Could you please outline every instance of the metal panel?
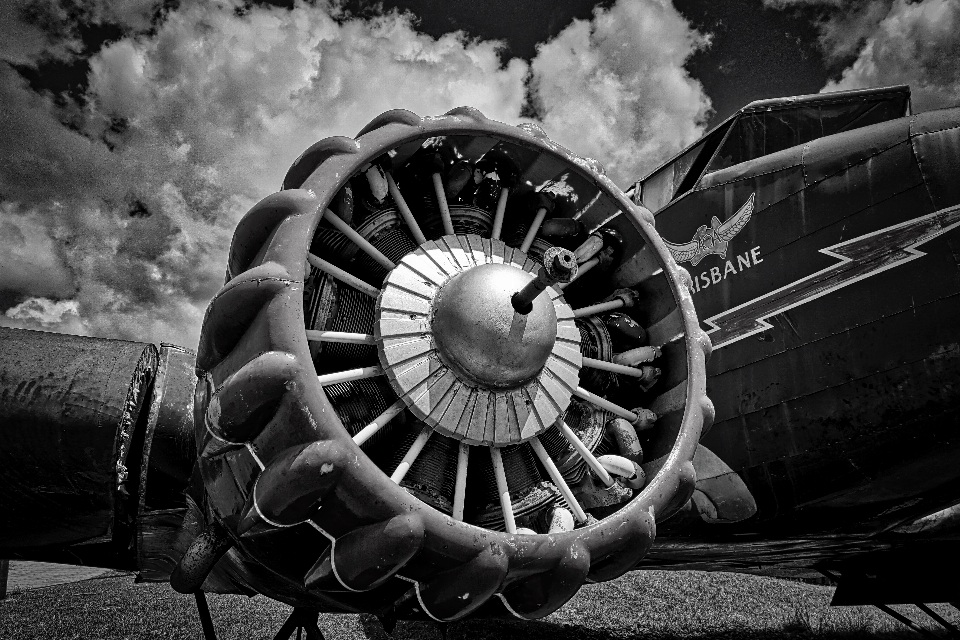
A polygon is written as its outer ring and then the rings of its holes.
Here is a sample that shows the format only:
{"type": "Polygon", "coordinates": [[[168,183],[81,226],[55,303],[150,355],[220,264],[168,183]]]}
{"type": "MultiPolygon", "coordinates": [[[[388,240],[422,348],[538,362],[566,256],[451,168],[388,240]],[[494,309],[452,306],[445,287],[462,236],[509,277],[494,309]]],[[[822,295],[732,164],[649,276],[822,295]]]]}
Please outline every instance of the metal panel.
{"type": "Polygon", "coordinates": [[[807,178],[807,184],[814,184],[880,154],[896,145],[908,142],[910,130],[910,118],[903,118],[889,122],[853,130],[810,142],[804,147],[803,162],[807,178]]]}
{"type": "Polygon", "coordinates": [[[196,382],[195,367],[196,354],[192,351],[175,345],[162,344],[160,350],[157,377],[151,399],[150,414],[143,452],[145,468],[141,477],[141,509],[152,510],[186,507],[183,492],[187,485],[197,454],[193,432],[194,424],[193,407],[196,382]]]}
{"type": "Polygon", "coordinates": [[[960,108],[952,108],[925,113],[914,117],[911,128],[911,143],[935,208],[945,207],[960,201],[960,125],[960,108]]]}
{"type": "Polygon", "coordinates": [[[136,495],[136,486],[120,489],[120,485],[137,479],[140,454],[127,455],[157,362],[156,349],[148,344],[0,328],[0,514],[0,552],[89,541],[111,534],[122,495],[136,495]]]}

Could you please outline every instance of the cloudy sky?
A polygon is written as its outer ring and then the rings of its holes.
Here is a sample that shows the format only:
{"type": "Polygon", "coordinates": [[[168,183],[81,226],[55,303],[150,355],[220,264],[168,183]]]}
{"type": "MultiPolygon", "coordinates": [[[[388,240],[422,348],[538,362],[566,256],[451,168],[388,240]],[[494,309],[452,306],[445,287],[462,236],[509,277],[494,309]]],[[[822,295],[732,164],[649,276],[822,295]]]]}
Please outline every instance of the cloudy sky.
{"type": "Polygon", "coordinates": [[[0,4],[0,325],[195,346],[205,305],[221,284],[232,229],[249,206],[277,189],[288,166],[308,145],[328,135],[354,135],[368,120],[386,109],[405,108],[426,116],[467,104],[504,123],[537,120],[551,137],[580,154],[600,160],[623,188],[751,99],[833,90],[910,83],[916,111],[960,104],[960,0],[621,0],[596,3],[582,0],[450,3],[437,0],[264,3],[227,0],[3,0],[0,4]]]}

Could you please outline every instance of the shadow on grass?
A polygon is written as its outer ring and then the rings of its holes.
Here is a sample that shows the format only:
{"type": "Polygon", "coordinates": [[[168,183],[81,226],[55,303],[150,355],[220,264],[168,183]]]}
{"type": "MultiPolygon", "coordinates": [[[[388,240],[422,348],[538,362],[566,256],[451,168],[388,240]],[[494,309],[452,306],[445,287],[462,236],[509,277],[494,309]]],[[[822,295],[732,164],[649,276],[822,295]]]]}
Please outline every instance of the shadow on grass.
{"type": "MultiPolygon", "coordinates": [[[[359,616],[360,625],[368,640],[411,640],[415,638],[454,640],[466,639],[475,640],[617,640],[639,639],[650,640],[700,640],[724,638],[732,640],[771,640],[815,638],[819,640],[890,640],[908,637],[919,637],[904,627],[901,631],[873,631],[866,627],[859,629],[826,629],[810,625],[806,620],[800,619],[778,628],[762,629],[725,629],[707,632],[693,632],[671,629],[627,629],[599,630],[585,625],[552,623],[543,621],[475,620],[448,624],[444,635],[440,623],[400,621],[391,635],[386,634],[375,616],[364,614],[359,616]]],[[[327,636],[327,640],[335,639],[327,636]]]]}
{"type": "MultiPolygon", "coordinates": [[[[430,640],[434,639],[559,640],[666,640],[719,638],[749,640],[821,638],[826,640],[887,639],[917,637],[913,632],[869,608],[829,608],[830,588],[733,576],[663,573],[646,575],[633,575],[616,582],[585,587],[566,606],[542,621],[485,619],[447,624],[445,635],[436,623],[400,621],[389,637],[373,615],[320,615],[320,627],[326,640],[430,640]]],[[[202,635],[193,598],[173,592],[168,585],[134,585],[130,576],[114,576],[16,593],[0,605],[0,639],[75,640],[79,639],[126,640],[153,638],[168,640],[195,640],[202,635]]],[[[208,600],[219,640],[271,640],[289,613],[289,606],[261,597],[211,595],[208,600]]]]}

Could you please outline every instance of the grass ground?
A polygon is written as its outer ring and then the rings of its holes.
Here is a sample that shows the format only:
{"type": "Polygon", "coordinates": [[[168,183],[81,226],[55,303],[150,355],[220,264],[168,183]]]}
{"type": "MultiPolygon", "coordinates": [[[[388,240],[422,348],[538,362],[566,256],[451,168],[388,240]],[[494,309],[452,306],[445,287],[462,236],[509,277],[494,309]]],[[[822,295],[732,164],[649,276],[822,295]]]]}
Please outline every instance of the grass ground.
{"type": "MultiPolygon", "coordinates": [[[[833,588],[767,578],[717,573],[651,571],[631,574],[610,583],[585,586],[563,609],[540,621],[472,621],[453,623],[447,629],[447,639],[594,640],[640,638],[656,640],[721,638],[728,639],[820,638],[839,639],[920,637],[878,611],[868,607],[829,608],[833,588]]],[[[194,639],[202,637],[193,598],[175,593],[166,585],[136,585],[131,576],[113,574],[80,582],[16,592],[0,604],[0,638],[59,640],[88,639],[194,639]]],[[[273,638],[290,608],[262,597],[211,595],[208,600],[220,640],[273,638]]],[[[387,639],[375,617],[364,615],[321,615],[319,625],[327,640],[387,639]]],[[[394,631],[394,639],[441,639],[440,629],[432,623],[400,622],[394,631]]],[[[914,609],[898,606],[916,620],[920,617],[914,609]]],[[[956,623],[959,616],[946,616],[956,623]]],[[[948,609],[937,606],[942,615],[948,609]]]]}

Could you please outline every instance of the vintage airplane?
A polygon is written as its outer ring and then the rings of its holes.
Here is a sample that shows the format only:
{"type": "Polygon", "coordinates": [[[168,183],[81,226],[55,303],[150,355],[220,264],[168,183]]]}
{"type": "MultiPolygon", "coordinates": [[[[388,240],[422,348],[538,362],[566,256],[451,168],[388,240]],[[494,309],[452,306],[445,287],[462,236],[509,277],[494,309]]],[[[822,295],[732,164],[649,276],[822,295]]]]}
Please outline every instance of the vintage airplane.
{"type": "Polygon", "coordinates": [[[0,511],[0,555],[137,568],[140,580],[165,581],[196,597],[206,635],[213,635],[202,592],[261,593],[295,607],[279,638],[300,627],[315,635],[317,612],[372,612],[388,625],[398,618],[543,617],[563,605],[585,581],[610,580],[634,568],[690,568],[799,576],[822,572],[838,580],[837,603],[957,601],[957,586],[931,579],[954,569],[960,487],[957,298],[960,287],[955,228],[960,222],[960,108],[910,115],[907,87],[755,101],[623,194],[592,160],[577,157],[531,126],[507,127],[465,107],[432,119],[397,110],[380,115],[354,138],[328,138],[311,147],[291,166],[280,192],[264,199],[239,223],[229,254],[226,283],[208,306],[198,350],[0,329],[0,511]]]}

